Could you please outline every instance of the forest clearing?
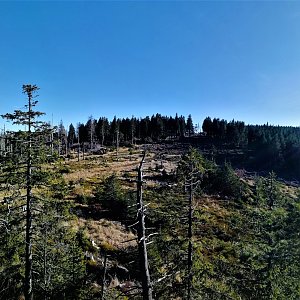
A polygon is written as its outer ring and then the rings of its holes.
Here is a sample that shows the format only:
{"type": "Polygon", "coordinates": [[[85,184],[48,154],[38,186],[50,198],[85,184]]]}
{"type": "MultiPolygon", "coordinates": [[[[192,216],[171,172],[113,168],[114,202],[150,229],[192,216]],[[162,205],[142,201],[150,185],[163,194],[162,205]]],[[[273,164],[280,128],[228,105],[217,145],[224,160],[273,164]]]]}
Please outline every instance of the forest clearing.
{"type": "MultiPolygon", "coordinates": [[[[101,155],[87,149],[74,149],[65,154],[58,154],[64,148],[59,139],[54,151],[48,146],[43,150],[43,143],[39,147],[38,156],[44,156],[38,167],[32,168],[34,185],[31,192],[33,196],[32,209],[32,293],[36,299],[241,299],[299,299],[298,278],[299,239],[298,235],[300,210],[299,189],[297,183],[277,179],[274,171],[264,176],[238,168],[234,169],[227,161],[219,162],[224,157],[224,148],[199,144],[192,148],[190,143],[175,141],[132,144],[128,146],[112,145],[106,147],[101,155]],[[139,239],[139,215],[141,211],[145,227],[143,237],[139,239]],[[143,249],[145,256],[141,254],[139,246],[142,240],[146,241],[143,249]],[[54,154],[54,158],[40,154],[45,150],[54,154]],[[137,206],[142,191],[143,197],[143,206],[137,206]],[[147,270],[141,268],[146,262],[147,270]]],[[[4,242],[1,248],[1,286],[0,299],[23,299],[24,261],[24,233],[20,228],[27,210],[22,200],[26,195],[26,184],[19,175],[25,174],[22,169],[24,149],[19,155],[21,143],[13,152],[9,146],[2,158],[1,212],[1,234],[4,242]]],[[[244,155],[243,150],[232,146],[225,154],[233,160],[244,155]]]]}
{"type": "MultiPolygon", "coordinates": [[[[263,153],[260,146],[261,132],[284,131],[284,128],[246,126],[241,122],[205,119],[203,125],[206,135],[194,135],[191,116],[186,125],[184,117],[172,119],[158,115],[149,119],[146,133],[152,136],[135,138],[135,133],[143,120],[115,119],[109,124],[100,118],[98,123],[90,118],[86,125],[79,123],[77,134],[71,124],[68,134],[62,124],[57,128],[37,119],[43,114],[35,109],[34,93],[39,89],[34,85],[23,85],[23,92],[27,95],[28,103],[23,111],[19,110],[1,116],[17,125],[25,125],[25,130],[3,132],[1,136],[0,231],[2,242],[0,249],[0,299],[141,299],[145,300],[162,299],[299,299],[299,260],[299,238],[300,195],[297,181],[278,180],[274,171],[266,172],[274,159],[280,155],[283,170],[288,163],[280,147],[269,153],[270,145],[264,141],[263,153]],[[252,158],[259,154],[252,164],[252,169],[262,157],[268,156],[263,173],[246,171],[249,152],[252,158]],[[162,142],[163,129],[174,133],[162,142]],[[255,140],[259,147],[249,146],[250,140],[255,140]],[[160,126],[165,123],[174,124],[169,128],[160,126]],[[105,138],[109,142],[103,147],[105,138]]],[[[288,128],[285,140],[294,137],[296,129],[288,128]]]]}

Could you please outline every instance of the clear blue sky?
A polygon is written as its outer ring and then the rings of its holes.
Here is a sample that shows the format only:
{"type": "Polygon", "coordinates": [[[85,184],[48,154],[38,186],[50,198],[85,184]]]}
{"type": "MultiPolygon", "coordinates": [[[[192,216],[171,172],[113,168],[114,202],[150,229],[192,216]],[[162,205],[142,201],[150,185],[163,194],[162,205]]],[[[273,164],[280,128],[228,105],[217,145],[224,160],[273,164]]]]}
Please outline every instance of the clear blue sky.
{"type": "MultiPolygon", "coordinates": [[[[243,120],[247,123],[265,123],[300,126],[300,2],[255,1],[211,2],[164,1],[142,2],[58,1],[40,2],[0,2],[0,114],[22,107],[26,98],[20,92],[23,83],[37,84],[40,88],[40,110],[45,111],[49,121],[52,114],[56,124],[62,119],[67,127],[69,123],[86,122],[90,114],[95,117],[106,116],[110,119],[115,115],[119,117],[133,116],[140,117],[159,112],[164,115],[182,114],[186,116],[191,113],[195,123],[201,123],[206,116],[243,120]]],[[[0,120],[1,128],[4,122],[0,120]]]]}

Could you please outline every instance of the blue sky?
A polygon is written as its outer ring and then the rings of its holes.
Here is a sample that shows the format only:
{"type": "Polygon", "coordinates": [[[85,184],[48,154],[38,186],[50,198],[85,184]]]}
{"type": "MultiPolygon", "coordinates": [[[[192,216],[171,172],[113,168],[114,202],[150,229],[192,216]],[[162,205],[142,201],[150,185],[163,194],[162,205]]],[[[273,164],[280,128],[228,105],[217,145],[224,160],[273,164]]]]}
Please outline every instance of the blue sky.
{"type": "MultiPolygon", "coordinates": [[[[119,117],[133,116],[140,117],[157,113],[167,115],[182,114],[186,116],[191,113],[195,123],[201,123],[206,116],[240,120],[250,123],[265,123],[300,126],[300,2],[242,1],[202,2],[172,1],[111,2],[89,1],[38,1],[32,2],[22,1],[18,2],[0,2],[0,114],[9,112],[24,105],[25,98],[20,91],[23,83],[37,84],[40,88],[39,109],[47,113],[47,119],[57,123],[62,119],[67,127],[69,123],[86,122],[90,114],[96,118],[107,116],[110,120],[115,115],[119,117]]],[[[5,123],[1,119],[0,127],[5,123]]]]}

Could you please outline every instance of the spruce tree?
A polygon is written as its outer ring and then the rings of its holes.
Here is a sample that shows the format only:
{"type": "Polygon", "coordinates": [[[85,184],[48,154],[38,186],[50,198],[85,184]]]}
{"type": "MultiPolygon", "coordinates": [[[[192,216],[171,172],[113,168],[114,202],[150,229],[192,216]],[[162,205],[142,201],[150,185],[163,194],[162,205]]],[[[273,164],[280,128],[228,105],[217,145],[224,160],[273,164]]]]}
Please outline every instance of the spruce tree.
{"type": "Polygon", "coordinates": [[[73,124],[71,123],[69,127],[68,136],[67,141],[68,139],[68,145],[69,147],[73,145],[74,142],[76,137],[75,128],[73,124]]]}
{"type": "Polygon", "coordinates": [[[32,189],[40,184],[39,178],[41,174],[39,166],[46,157],[42,152],[42,149],[45,145],[50,132],[50,128],[49,124],[36,120],[45,113],[33,110],[39,101],[35,101],[36,93],[39,89],[36,85],[27,84],[22,87],[24,93],[27,97],[27,103],[25,106],[26,110],[16,110],[12,113],[8,113],[1,116],[16,125],[25,126],[25,131],[11,132],[11,143],[15,145],[13,150],[9,157],[9,162],[6,163],[6,169],[4,175],[6,182],[11,182],[11,186],[15,188],[18,187],[18,191],[17,198],[7,197],[5,201],[17,200],[25,213],[25,268],[24,289],[25,299],[29,300],[33,299],[32,269],[33,225],[35,196],[32,189]],[[22,189],[26,189],[25,196],[22,195],[22,189]],[[26,199],[24,204],[21,200],[26,199]],[[13,177],[16,181],[12,180],[13,177]]]}
{"type": "Polygon", "coordinates": [[[65,205],[63,199],[65,184],[59,173],[55,172],[55,165],[50,166],[46,163],[50,160],[51,149],[48,145],[48,138],[51,131],[50,125],[36,119],[44,113],[34,110],[38,102],[34,99],[39,87],[35,85],[23,85],[23,91],[27,97],[26,111],[18,110],[11,114],[5,114],[3,117],[17,125],[25,126],[25,130],[9,133],[11,150],[5,155],[5,159],[1,162],[2,173],[0,185],[4,196],[0,198],[0,235],[6,242],[0,246],[0,279],[3,283],[3,287],[0,291],[0,299],[15,299],[24,294],[26,300],[33,299],[33,293],[35,299],[58,299],[64,295],[64,299],[74,299],[74,292],[79,285],[82,274],[82,254],[77,245],[75,233],[70,232],[66,226],[68,217],[68,209],[65,205]]]}
{"type": "Polygon", "coordinates": [[[25,125],[27,129],[25,133],[24,139],[24,143],[28,144],[25,146],[26,156],[26,161],[25,165],[26,169],[26,181],[25,185],[26,189],[26,223],[25,228],[26,232],[25,237],[25,284],[24,282],[25,299],[29,300],[33,299],[32,282],[32,216],[33,212],[32,207],[33,201],[32,190],[33,178],[32,174],[33,168],[33,146],[36,135],[39,129],[39,125],[35,119],[44,113],[32,110],[38,102],[34,100],[34,94],[40,89],[35,85],[23,85],[23,93],[26,94],[28,102],[26,106],[26,111],[17,110],[10,114],[9,113],[3,116],[5,119],[10,120],[15,124],[20,125],[25,125]]]}
{"type": "Polygon", "coordinates": [[[190,135],[194,134],[194,127],[192,119],[192,117],[189,113],[187,121],[186,128],[187,131],[189,136],[192,136],[190,135]]]}

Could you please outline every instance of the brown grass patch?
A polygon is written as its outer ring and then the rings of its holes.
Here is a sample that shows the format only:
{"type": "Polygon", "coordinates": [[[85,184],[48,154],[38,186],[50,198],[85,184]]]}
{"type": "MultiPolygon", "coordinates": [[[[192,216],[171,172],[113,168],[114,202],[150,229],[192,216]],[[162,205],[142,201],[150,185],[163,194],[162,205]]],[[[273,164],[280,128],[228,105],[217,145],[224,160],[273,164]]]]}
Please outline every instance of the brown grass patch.
{"type": "Polygon", "coordinates": [[[72,181],[77,182],[83,179],[88,180],[86,181],[101,182],[105,178],[115,173],[118,175],[125,171],[130,171],[134,170],[138,167],[139,163],[139,154],[132,155],[131,161],[129,158],[127,149],[121,149],[125,155],[122,154],[122,151],[119,155],[119,160],[116,160],[115,153],[113,152],[109,152],[102,156],[98,156],[88,157],[84,160],[78,161],[72,160],[65,163],[70,167],[71,172],[67,174],[63,174],[66,181],[72,181]]]}
{"type": "Polygon", "coordinates": [[[94,240],[98,246],[109,247],[112,249],[125,249],[129,247],[133,247],[137,245],[136,240],[132,240],[137,237],[131,232],[126,230],[122,224],[118,222],[106,220],[94,221],[96,220],[87,220],[80,218],[74,222],[73,226],[77,229],[82,228],[86,228],[89,238],[94,240]]]}

